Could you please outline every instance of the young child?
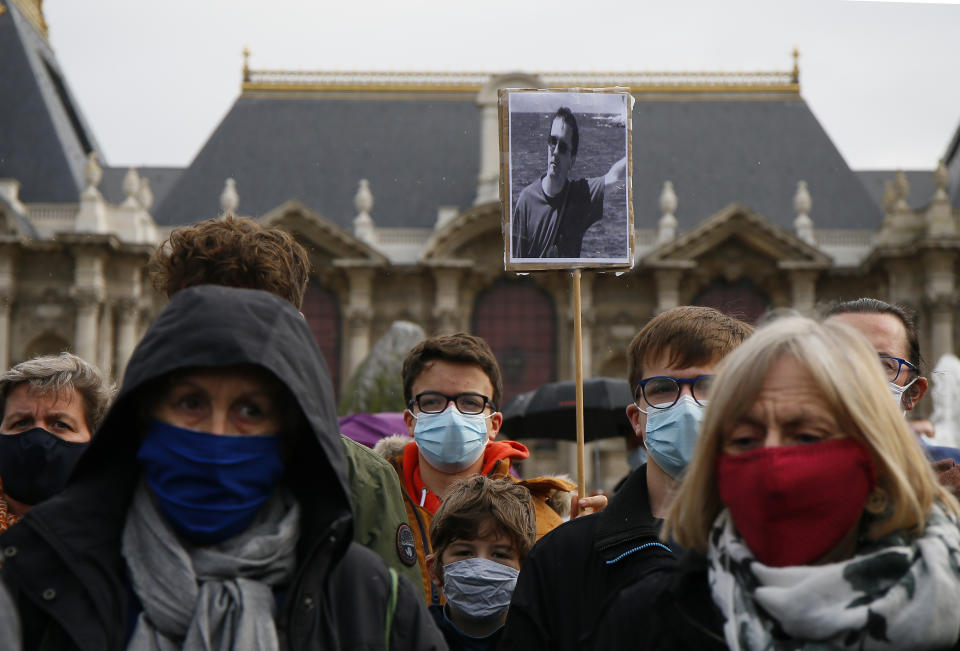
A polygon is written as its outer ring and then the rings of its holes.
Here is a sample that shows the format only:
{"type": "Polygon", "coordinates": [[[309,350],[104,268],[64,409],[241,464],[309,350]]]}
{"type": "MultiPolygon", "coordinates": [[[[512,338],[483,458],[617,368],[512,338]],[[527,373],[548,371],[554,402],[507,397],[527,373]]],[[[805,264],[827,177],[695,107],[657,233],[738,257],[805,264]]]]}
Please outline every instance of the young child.
{"type": "Polygon", "coordinates": [[[443,592],[446,605],[430,605],[430,611],[452,651],[496,650],[520,567],[536,539],[536,516],[529,489],[506,478],[491,479],[482,475],[459,481],[444,500],[434,516],[430,528],[430,542],[434,553],[426,558],[432,582],[443,592]]]}

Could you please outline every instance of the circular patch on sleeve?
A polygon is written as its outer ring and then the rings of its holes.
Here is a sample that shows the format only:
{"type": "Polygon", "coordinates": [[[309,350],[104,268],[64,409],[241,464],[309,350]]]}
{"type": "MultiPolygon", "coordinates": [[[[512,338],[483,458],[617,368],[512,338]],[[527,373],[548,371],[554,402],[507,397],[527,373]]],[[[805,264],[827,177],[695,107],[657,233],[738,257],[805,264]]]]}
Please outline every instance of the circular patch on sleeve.
{"type": "Polygon", "coordinates": [[[406,523],[401,523],[398,527],[396,533],[396,544],[398,556],[404,565],[410,567],[417,564],[418,560],[416,546],[414,537],[411,527],[406,523]]]}

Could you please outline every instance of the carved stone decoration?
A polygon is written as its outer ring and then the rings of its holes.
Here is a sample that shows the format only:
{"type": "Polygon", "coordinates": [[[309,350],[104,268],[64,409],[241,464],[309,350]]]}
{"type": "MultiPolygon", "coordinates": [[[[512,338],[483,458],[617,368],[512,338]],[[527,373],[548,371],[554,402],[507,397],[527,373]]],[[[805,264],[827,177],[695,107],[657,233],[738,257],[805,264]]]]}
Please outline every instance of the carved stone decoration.
{"type": "Polygon", "coordinates": [[[947,190],[949,179],[949,174],[941,158],[932,176],[935,186],[933,198],[927,207],[925,217],[927,237],[934,239],[946,237],[954,237],[957,233],[957,224],[955,219],[947,190]]]}
{"type": "Polygon", "coordinates": [[[357,211],[357,214],[353,221],[354,231],[354,235],[359,239],[370,245],[374,245],[375,235],[375,225],[371,215],[374,204],[374,199],[367,179],[361,179],[356,193],[354,199],[354,205],[357,211]]]}
{"type": "Polygon", "coordinates": [[[910,186],[905,173],[903,170],[897,170],[894,182],[894,187],[896,191],[896,202],[894,208],[897,212],[904,212],[910,210],[907,201],[909,196],[910,186]]]}
{"type": "Polygon", "coordinates": [[[370,352],[360,363],[348,382],[340,408],[343,413],[399,411],[404,410],[401,371],[404,358],[411,348],[425,338],[426,334],[420,326],[414,323],[403,321],[395,321],[390,326],[386,333],[375,343],[370,352]]]}
{"type": "Polygon", "coordinates": [[[83,198],[90,197],[90,198],[101,197],[98,188],[102,179],[103,173],[101,166],[99,164],[96,152],[89,152],[84,170],[84,174],[87,185],[82,195],[83,198]]]}
{"type": "Polygon", "coordinates": [[[658,223],[657,240],[658,245],[662,245],[675,239],[678,225],[678,222],[674,214],[678,205],[678,200],[673,187],[672,181],[666,179],[659,200],[659,205],[662,215],[658,223]]]}
{"type": "Polygon", "coordinates": [[[239,196],[236,188],[236,184],[234,178],[226,178],[224,189],[220,197],[220,204],[221,210],[224,215],[235,215],[237,209],[239,205],[239,196]]]}
{"type": "Polygon", "coordinates": [[[894,182],[891,180],[886,180],[884,184],[883,204],[885,213],[889,214],[893,211],[897,201],[897,191],[894,182]]]}
{"type": "Polygon", "coordinates": [[[809,215],[809,212],[812,206],[812,200],[807,185],[806,181],[801,180],[798,183],[796,192],[793,199],[794,210],[797,215],[793,223],[794,229],[799,239],[811,245],[816,245],[813,222],[809,215]]]}
{"type": "Polygon", "coordinates": [[[948,194],[949,174],[942,158],[938,160],[938,166],[933,173],[933,179],[936,187],[934,199],[937,200],[942,198],[948,200],[948,194]]]}
{"type": "Polygon", "coordinates": [[[137,195],[138,200],[143,209],[149,211],[153,204],[154,196],[150,187],[149,179],[142,176],[137,195]]]}
{"type": "Polygon", "coordinates": [[[122,188],[126,198],[123,203],[123,207],[132,208],[139,207],[138,195],[140,188],[140,178],[135,168],[130,167],[126,173],[122,184],[122,188]]]}
{"type": "Polygon", "coordinates": [[[105,202],[98,188],[103,174],[95,152],[91,152],[88,156],[84,171],[87,186],[80,194],[80,208],[76,215],[74,229],[78,232],[85,232],[102,233],[107,232],[108,228],[105,202]]]}

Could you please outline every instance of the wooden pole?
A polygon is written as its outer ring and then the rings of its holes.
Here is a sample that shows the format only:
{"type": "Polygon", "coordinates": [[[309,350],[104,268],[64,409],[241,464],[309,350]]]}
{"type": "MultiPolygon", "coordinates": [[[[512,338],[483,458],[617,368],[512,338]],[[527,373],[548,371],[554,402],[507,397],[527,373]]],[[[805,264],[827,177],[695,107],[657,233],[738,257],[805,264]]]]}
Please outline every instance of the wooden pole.
{"type": "Polygon", "coordinates": [[[584,458],[585,438],[584,431],[582,345],[581,304],[581,270],[578,268],[573,271],[573,308],[574,330],[575,369],[576,405],[577,459],[578,487],[578,498],[586,497],[585,482],[585,465],[584,458]]]}

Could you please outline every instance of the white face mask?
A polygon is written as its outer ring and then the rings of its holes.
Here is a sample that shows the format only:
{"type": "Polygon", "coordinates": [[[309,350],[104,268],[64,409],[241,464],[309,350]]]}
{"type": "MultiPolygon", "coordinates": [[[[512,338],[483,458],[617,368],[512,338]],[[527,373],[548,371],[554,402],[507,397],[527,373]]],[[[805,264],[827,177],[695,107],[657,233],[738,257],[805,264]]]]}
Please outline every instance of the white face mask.
{"type": "Polygon", "coordinates": [[[919,378],[915,378],[905,386],[900,386],[892,382],[888,382],[888,386],[895,402],[897,409],[902,410],[905,416],[906,411],[902,406],[902,398],[907,389],[911,387],[919,378]]]}

